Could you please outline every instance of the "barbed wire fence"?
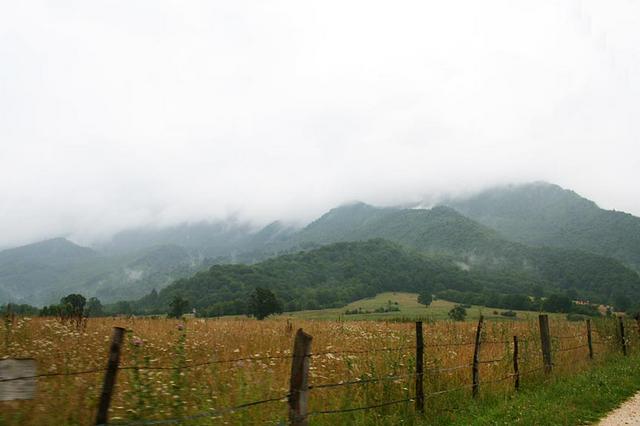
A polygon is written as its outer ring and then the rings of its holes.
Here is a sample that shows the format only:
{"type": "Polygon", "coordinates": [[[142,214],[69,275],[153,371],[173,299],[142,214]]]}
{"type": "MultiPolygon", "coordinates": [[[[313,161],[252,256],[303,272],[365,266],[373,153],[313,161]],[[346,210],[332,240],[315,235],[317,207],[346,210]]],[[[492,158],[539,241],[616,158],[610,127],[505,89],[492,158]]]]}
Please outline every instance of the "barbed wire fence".
{"type": "MultiPolygon", "coordinates": [[[[521,343],[533,343],[514,334],[513,340],[482,340],[484,320],[480,315],[473,342],[424,343],[422,321],[416,321],[416,346],[384,347],[358,350],[311,352],[312,337],[299,328],[294,338],[293,353],[284,355],[241,357],[206,361],[177,366],[119,366],[121,348],[125,332],[124,328],[114,326],[109,352],[107,367],[68,372],[56,372],[6,378],[0,377],[0,383],[51,378],[58,376],[74,376],[104,373],[103,385],[95,421],[95,425],[133,426],[179,424],[194,420],[220,417],[253,407],[276,402],[288,402],[289,424],[293,426],[306,426],[310,417],[365,411],[402,404],[413,403],[417,414],[424,414],[426,401],[442,395],[469,390],[473,399],[478,397],[481,385],[499,384],[512,379],[514,391],[519,391],[522,378],[543,371],[548,378],[556,366],[554,359],[555,355],[587,348],[588,360],[593,360],[595,353],[592,345],[611,345],[617,342],[623,355],[629,355],[630,338],[625,332],[624,318],[619,317],[615,335],[605,336],[599,333],[600,340],[593,340],[591,320],[587,318],[585,332],[572,335],[551,335],[547,315],[539,315],[539,348],[543,363],[537,367],[521,370],[521,343]],[[236,363],[246,361],[262,361],[275,359],[291,360],[290,390],[287,394],[210,410],[174,418],[108,422],[108,415],[118,370],[181,370],[216,364],[236,363]],[[309,370],[312,359],[325,355],[373,354],[387,352],[404,352],[415,349],[415,371],[404,374],[393,374],[326,383],[309,383],[309,370]],[[403,381],[408,387],[413,385],[413,393],[403,398],[379,402],[364,406],[308,411],[310,393],[326,389],[359,386],[390,381],[394,382],[403,381]],[[472,362],[446,367],[424,367],[425,349],[462,347],[474,346],[472,362]],[[441,390],[433,390],[425,394],[424,377],[428,374],[452,373],[470,368],[471,383],[441,390]],[[511,372],[497,378],[488,380],[480,380],[480,365],[511,364],[511,372]],[[502,358],[481,359],[480,354],[482,345],[506,345],[508,349],[502,358]],[[558,342],[573,340],[582,342],[575,346],[559,347],[558,342]]],[[[456,408],[443,408],[440,412],[454,411],[456,408]]],[[[637,325],[640,336],[640,320],[637,325]]]]}

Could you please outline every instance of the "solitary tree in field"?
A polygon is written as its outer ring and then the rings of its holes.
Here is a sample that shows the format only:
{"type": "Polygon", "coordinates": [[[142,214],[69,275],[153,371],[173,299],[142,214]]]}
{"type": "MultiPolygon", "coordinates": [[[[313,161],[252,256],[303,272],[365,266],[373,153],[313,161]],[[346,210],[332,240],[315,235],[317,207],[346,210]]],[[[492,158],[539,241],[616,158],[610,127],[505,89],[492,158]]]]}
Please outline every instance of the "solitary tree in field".
{"type": "Polygon", "coordinates": [[[282,303],[277,299],[273,292],[268,289],[257,287],[250,296],[248,306],[248,314],[256,317],[259,321],[274,313],[283,313],[283,308],[282,303]]]}
{"type": "Polygon", "coordinates": [[[60,308],[59,312],[62,321],[69,320],[75,324],[78,329],[86,322],[83,319],[85,315],[86,298],[79,294],[70,294],[60,299],[60,308]]]}
{"type": "Polygon", "coordinates": [[[428,307],[431,303],[433,298],[431,289],[429,288],[421,291],[418,296],[418,303],[425,305],[425,307],[428,307]]]}
{"type": "Polygon", "coordinates": [[[467,313],[465,308],[464,307],[460,305],[456,305],[455,307],[451,309],[448,313],[449,318],[455,321],[464,321],[466,317],[467,313]]]}
{"type": "Polygon", "coordinates": [[[169,317],[180,318],[187,310],[189,306],[189,302],[180,296],[175,296],[170,304],[170,308],[169,317]]]}
{"type": "Polygon", "coordinates": [[[86,303],[86,298],[79,294],[69,294],[61,299],[60,304],[65,316],[71,318],[80,318],[84,315],[84,311],[86,303]]]}

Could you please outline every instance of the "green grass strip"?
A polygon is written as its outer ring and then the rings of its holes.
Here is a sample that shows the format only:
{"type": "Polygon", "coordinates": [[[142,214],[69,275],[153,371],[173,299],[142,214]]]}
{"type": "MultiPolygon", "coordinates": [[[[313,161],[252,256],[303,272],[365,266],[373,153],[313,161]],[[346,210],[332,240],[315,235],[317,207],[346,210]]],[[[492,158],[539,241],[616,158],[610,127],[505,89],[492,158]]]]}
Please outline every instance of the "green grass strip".
{"type": "Polygon", "coordinates": [[[604,363],[596,365],[592,368],[576,375],[555,378],[548,382],[525,387],[517,394],[512,394],[500,397],[490,396],[464,405],[448,415],[434,419],[433,417],[423,424],[455,425],[582,425],[596,422],[640,390],[640,356],[627,357],[613,357],[604,363]]]}

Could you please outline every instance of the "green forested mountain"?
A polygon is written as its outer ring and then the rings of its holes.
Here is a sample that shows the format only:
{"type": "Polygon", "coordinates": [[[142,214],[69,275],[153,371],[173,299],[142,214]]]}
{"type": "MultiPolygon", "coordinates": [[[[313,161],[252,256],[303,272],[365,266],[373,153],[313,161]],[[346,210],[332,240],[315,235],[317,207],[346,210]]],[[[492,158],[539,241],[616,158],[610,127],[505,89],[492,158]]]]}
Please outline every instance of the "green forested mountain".
{"type": "Polygon", "coordinates": [[[0,296],[5,297],[4,301],[28,301],[35,304],[39,294],[47,294],[60,282],[65,279],[66,275],[77,263],[91,261],[97,255],[93,250],[78,246],[62,238],[58,238],[40,242],[26,246],[9,249],[0,252],[0,296]]]}
{"type": "Polygon", "coordinates": [[[529,270],[477,268],[465,269],[453,257],[424,254],[381,239],[367,241],[338,243],[294,254],[280,256],[252,265],[216,265],[189,278],[178,280],[158,293],[153,293],[135,303],[135,309],[141,312],[164,312],[175,297],[185,298],[203,315],[244,314],[249,293],[256,287],[270,288],[284,303],[286,310],[312,309],[342,306],[352,301],[387,291],[401,291],[420,292],[428,289],[433,292],[456,290],[458,295],[471,294],[484,297],[486,301],[501,295],[529,295],[538,287],[548,294],[564,292],[569,288],[577,289],[576,296],[591,296],[595,299],[606,299],[610,292],[627,292],[632,297],[640,297],[640,277],[613,261],[597,256],[582,256],[573,252],[548,254],[536,252],[539,269],[529,270]]]}
{"type": "Polygon", "coordinates": [[[287,240],[296,230],[279,222],[274,222],[261,229],[256,229],[248,224],[232,220],[228,221],[187,223],[166,227],[145,227],[126,230],[117,234],[108,242],[99,247],[100,251],[112,254],[128,253],[164,245],[173,245],[182,247],[194,256],[213,259],[221,257],[233,261],[234,257],[248,253],[262,250],[266,244],[276,244],[287,240]]]}
{"type": "Polygon", "coordinates": [[[266,258],[264,247],[275,244],[279,244],[290,236],[294,229],[275,222],[257,231],[247,225],[220,222],[209,223],[186,224],[159,229],[151,228],[134,229],[117,234],[110,242],[93,249],[79,246],[63,238],[49,240],[11,249],[0,251],[0,304],[10,302],[40,305],[56,302],[63,296],[71,292],[78,292],[90,297],[95,296],[106,302],[138,298],[155,288],[159,290],[178,278],[188,276],[215,263],[252,262],[266,258]]]}
{"type": "MultiPolygon", "coordinates": [[[[544,183],[490,191],[473,198],[430,209],[379,208],[358,202],[335,208],[300,230],[275,222],[260,230],[236,222],[187,224],[161,229],[145,228],[119,233],[110,243],[91,249],[80,247],[61,238],[0,252],[0,302],[48,304],[71,292],[98,297],[105,302],[142,297],[153,289],[160,290],[178,278],[187,277],[214,264],[229,263],[253,264],[269,258],[311,250],[333,243],[384,239],[425,255],[454,262],[457,269],[470,271],[479,287],[506,294],[518,289],[527,293],[535,286],[567,290],[599,302],[611,302],[625,293],[630,297],[638,294],[638,274],[606,254],[635,267],[640,251],[637,247],[639,218],[615,212],[607,212],[571,192],[544,183]]],[[[442,283],[442,288],[467,287],[450,282],[442,283]]],[[[301,304],[308,307],[317,298],[310,296],[301,304]]]]}
{"type": "Polygon", "coordinates": [[[545,182],[490,189],[465,200],[455,200],[445,203],[468,217],[496,230],[507,239],[528,244],[578,249],[618,259],[640,272],[640,218],[626,213],[601,209],[595,203],[580,196],[574,192],[545,182]]]}
{"type": "Polygon", "coordinates": [[[416,291],[429,284],[441,274],[454,273],[458,270],[453,264],[429,260],[418,254],[408,252],[399,246],[382,240],[365,242],[340,243],[304,252],[276,257],[253,265],[214,265],[207,271],[199,272],[190,278],[178,280],[155,295],[148,296],[139,302],[139,306],[150,309],[167,307],[174,296],[181,296],[190,301],[193,306],[210,314],[232,314],[243,313],[247,295],[257,286],[272,289],[284,303],[287,310],[311,309],[332,306],[341,306],[353,300],[373,295],[379,292],[408,289],[416,291]]]}
{"type": "Polygon", "coordinates": [[[153,289],[168,284],[177,278],[190,275],[199,269],[195,267],[194,262],[186,250],[178,246],[162,246],[138,251],[124,255],[108,256],[87,248],[76,245],[67,240],[59,238],[0,252],[0,303],[15,302],[39,305],[56,302],[64,295],[74,292],[78,292],[90,296],[97,296],[105,302],[140,297],[153,289]]]}
{"type": "Polygon", "coordinates": [[[53,266],[62,265],[82,259],[90,258],[96,255],[95,251],[89,248],[79,246],[63,238],[55,238],[20,247],[0,251],[0,261],[3,264],[16,263],[36,263],[44,265],[53,266]]]}
{"type": "MultiPolygon", "coordinates": [[[[546,247],[533,247],[506,240],[499,233],[464,216],[449,207],[438,207],[431,209],[378,209],[360,204],[354,204],[335,209],[311,224],[314,233],[334,236],[334,241],[361,241],[374,238],[382,238],[424,253],[445,254],[458,261],[461,267],[478,271],[486,271],[518,276],[521,280],[542,282],[547,286],[568,290],[575,289],[583,296],[606,303],[612,300],[617,293],[627,291],[635,294],[640,291],[638,274],[611,258],[575,250],[546,247]],[[346,217],[345,222],[351,222],[356,215],[359,219],[355,227],[350,230],[338,226],[339,232],[335,231],[335,223],[341,224],[340,217],[346,217]],[[364,217],[363,212],[367,212],[368,216],[364,217]]],[[[308,242],[314,240],[305,227],[291,240],[308,242]]]]}
{"type": "Polygon", "coordinates": [[[289,246],[293,245],[308,246],[327,244],[339,241],[347,241],[357,239],[351,237],[360,231],[378,223],[391,215],[395,214],[401,210],[397,208],[379,208],[361,202],[357,202],[335,208],[326,213],[318,219],[314,221],[298,232],[285,242],[289,246]]]}

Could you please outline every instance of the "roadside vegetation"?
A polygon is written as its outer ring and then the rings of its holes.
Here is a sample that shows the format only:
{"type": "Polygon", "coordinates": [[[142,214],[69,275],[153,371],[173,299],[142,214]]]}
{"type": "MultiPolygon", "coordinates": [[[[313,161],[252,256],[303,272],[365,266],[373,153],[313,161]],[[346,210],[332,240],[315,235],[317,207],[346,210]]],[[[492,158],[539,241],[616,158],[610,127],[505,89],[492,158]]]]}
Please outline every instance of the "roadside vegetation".
{"type": "MultiPolygon", "coordinates": [[[[174,418],[208,412],[206,418],[181,423],[189,425],[220,424],[285,423],[294,331],[300,327],[313,337],[309,377],[309,410],[313,412],[311,425],[351,424],[355,425],[442,424],[463,424],[471,418],[487,419],[489,425],[511,401],[522,412],[547,409],[542,400],[556,398],[554,393],[527,396],[536,389],[544,389],[546,376],[541,369],[540,345],[537,319],[534,315],[517,321],[486,321],[481,335],[479,399],[474,403],[469,389],[476,325],[469,321],[429,321],[424,323],[426,408],[428,421],[417,415],[413,407],[416,340],[414,323],[388,321],[321,321],[292,317],[270,317],[261,321],[244,317],[219,319],[119,318],[90,318],[80,324],[61,318],[33,318],[17,316],[4,320],[1,357],[37,359],[38,373],[51,375],[39,378],[36,399],[5,403],[0,414],[1,425],[86,425],[94,418],[113,326],[127,329],[110,417],[113,423],[174,418]],[[521,392],[514,397],[513,363],[513,335],[520,336],[521,392]],[[406,402],[363,411],[348,411],[354,408],[384,404],[390,401],[406,402]],[[231,411],[227,408],[267,399],[275,401],[231,411]],[[320,413],[329,410],[345,411],[333,414],[320,413]],[[85,370],[93,373],[68,376],[85,370]]],[[[635,375],[613,367],[632,364],[632,360],[620,360],[615,354],[620,353],[615,321],[605,318],[594,321],[595,360],[588,360],[585,322],[570,322],[557,316],[550,318],[554,366],[550,386],[569,386],[556,388],[557,395],[579,390],[584,382],[562,385],[567,378],[593,371],[591,392],[580,398],[604,398],[590,415],[590,419],[631,392],[631,379],[621,391],[613,390],[616,375],[635,375]],[[608,381],[609,370],[615,377],[608,381]],[[599,391],[594,386],[604,383],[599,391]]],[[[637,326],[628,320],[628,337],[631,356],[636,364],[640,346],[637,326]]],[[[428,309],[421,305],[420,310],[439,309],[446,316],[454,304],[439,308],[436,300],[428,309]]],[[[580,401],[575,400],[577,419],[587,418],[580,401]]],[[[470,317],[478,310],[467,309],[470,317]]],[[[565,424],[572,424],[567,416],[565,424]]]]}
{"type": "MultiPolygon", "coordinates": [[[[439,417],[436,424],[447,425],[568,425],[581,425],[596,422],[640,390],[640,357],[636,356],[628,357],[612,356],[600,364],[579,374],[552,378],[547,382],[543,381],[523,388],[519,393],[500,396],[490,396],[462,406],[455,413],[439,417]]],[[[434,424],[428,421],[424,424],[434,424]]]]}

